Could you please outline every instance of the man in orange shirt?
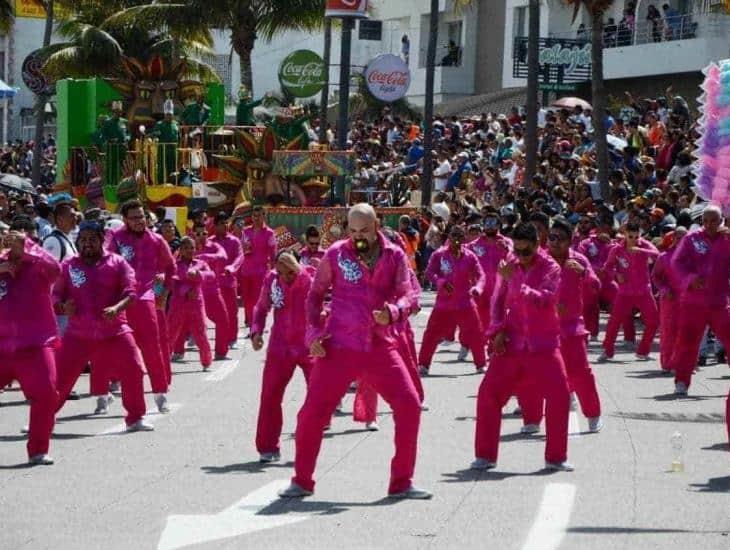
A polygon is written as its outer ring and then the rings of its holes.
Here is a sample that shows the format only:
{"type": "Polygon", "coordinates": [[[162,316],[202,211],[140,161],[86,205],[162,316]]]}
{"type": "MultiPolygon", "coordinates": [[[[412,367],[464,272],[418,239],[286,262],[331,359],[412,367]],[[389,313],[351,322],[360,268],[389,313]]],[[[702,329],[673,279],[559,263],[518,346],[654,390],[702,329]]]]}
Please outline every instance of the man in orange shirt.
{"type": "Polygon", "coordinates": [[[411,225],[411,218],[407,215],[402,215],[399,220],[399,232],[404,242],[406,254],[410,268],[416,271],[417,269],[417,253],[420,243],[420,236],[418,231],[411,225]]]}

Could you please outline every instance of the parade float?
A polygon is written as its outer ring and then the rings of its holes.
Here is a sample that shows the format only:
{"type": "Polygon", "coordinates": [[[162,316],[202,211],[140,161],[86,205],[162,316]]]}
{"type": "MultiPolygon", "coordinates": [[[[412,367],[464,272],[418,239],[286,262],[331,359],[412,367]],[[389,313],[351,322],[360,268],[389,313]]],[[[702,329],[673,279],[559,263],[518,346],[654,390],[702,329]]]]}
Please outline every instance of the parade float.
{"type": "MultiPolygon", "coordinates": [[[[151,211],[164,206],[167,217],[174,219],[181,231],[185,231],[190,210],[226,211],[245,218],[255,204],[263,206],[282,246],[291,245],[310,223],[322,228],[325,242],[334,240],[341,235],[346,208],[336,206],[346,202],[344,195],[335,193],[334,181],[351,177],[356,167],[353,151],[332,151],[316,143],[310,145],[306,125],[309,118],[299,105],[284,105],[269,94],[255,102],[246,89],[240,89],[235,125],[224,124],[225,92],[222,84],[187,79],[185,59],[172,64],[157,55],[148,60],[123,58],[122,76],[107,79],[63,80],[57,82],[59,179],[56,190],[71,193],[84,208],[97,207],[116,213],[121,202],[139,197],[151,211]]],[[[321,91],[324,62],[313,52],[297,51],[285,59],[278,74],[283,87],[294,97],[308,97],[321,91]]],[[[388,224],[395,224],[399,215],[413,212],[412,208],[384,208],[382,212],[388,224]]]]}

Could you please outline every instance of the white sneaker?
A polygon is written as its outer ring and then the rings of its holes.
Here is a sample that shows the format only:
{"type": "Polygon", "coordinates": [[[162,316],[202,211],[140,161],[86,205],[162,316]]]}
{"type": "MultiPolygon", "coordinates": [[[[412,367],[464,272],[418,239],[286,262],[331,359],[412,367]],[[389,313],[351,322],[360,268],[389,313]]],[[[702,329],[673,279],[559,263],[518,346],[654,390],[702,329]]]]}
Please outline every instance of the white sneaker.
{"type": "Polygon", "coordinates": [[[175,363],[183,362],[184,358],[184,353],[173,353],[171,357],[171,361],[175,363]]]}
{"type": "Polygon", "coordinates": [[[470,469],[475,470],[488,470],[492,469],[496,467],[496,462],[492,462],[482,458],[477,458],[470,464],[470,469]]]}
{"type": "Polygon", "coordinates": [[[450,346],[454,344],[454,341],[452,340],[442,340],[439,345],[442,346],[450,346]]]}
{"type": "Polygon", "coordinates": [[[612,360],[612,357],[608,355],[604,352],[599,355],[600,356],[596,359],[597,363],[604,363],[608,362],[612,360]]]}
{"type": "Polygon", "coordinates": [[[136,422],[127,426],[126,431],[131,433],[134,432],[140,432],[144,431],[145,432],[154,431],[154,426],[148,423],[143,419],[141,419],[136,422]]]}
{"type": "Polygon", "coordinates": [[[539,433],[540,429],[540,425],[538,424],[526,424],[521,427],[520,433],[525,434],[532,434],[539,433]]]}
{"type": "Polygon", "coordinates": [[[481,367],[476,367],[476,374],[485,374],[487,371],[487,367],[485,366],[481,367]]]}
{"type": "Polygon", "coordinates": [[[425,401],[421,403],[421,411],[429,411],[430,409],[429,405],[425,402],[425,401]]]}
{"type": "Polygon", "coordinates": [[[388,498],[404,500],[406,499],[415,500],[426,500],[431,499],[433,495],[429,492],[424,490],[419,489],[413,486],[404,491],[396,493],[389,493],[388,498]]]}
{"type": "Polygon", "coordinates": [[[170,412],[170,410],[167,399],[166,394],[162,393],[163,394],[156,394],[154,399],[157,406],[159,412],[164,414],[170,412]]]}
{"type": "Polygon", "coordinates": [[[652,359],[649,355],[639,354],[637,353],[635,356],[637,361],[641,361],[643,362],[652,360],[652,359]]]}
{"type": "Polygon", "coordinates": [[[515,416],[521,416],[522,414],[522,410],[520,406],[519,405],[513,409],[512,414],[515,416]]]}
{"type": "Polygon", "coordinates": [[[592,417],[587,419],[588,420],[589,432],[596,433],[600,432],[603,426],[603,421],[601,416],[596,417],[592,417]]]}
{"type": "Polygon", "coordinates": [[[688,393],[688,389],[687,385],[682,382],[677,382],[675,385],[675,389],[674,394],[677,395],[687,395],[688,393]]]}
{"type": "Polygon", "coordinates": [[[341,399],[336,407],[336,412],[341,413],[343,410],[343,400],[341,399]]]}
{"type": "Polygon", "coordinates": [[[460,350],[457,357],[458,361],[462,362],[466,361],[467,358],[469,353],[469,349],[467,347],[461,346],[460,350]]]}
{"type": "Polygon", "coordinates": [[[577,407],[578,405],[576,396],[574,392],[570,392],[570,403],[569,407],[570,411],[577,411],[577,407]]]}
{"type": "Polygon", "coordinates": [[[238,350],[239,348],[238,343],[234,341],[229,345],[229,349],[233,351],[238,350]]]}
{"type": "Polygon", "coordinates": [[[93,415],[103,415],[108,414],[110,401],[107,396],[98,396],[97,399],[97,405],[93,415]]]}
{"type": "Polygon", "coordinates": [[[278,493],[279,497],[284,498],[300,498],[310,496],[314,493],[313,492],[305,489],[297,484],[293,482],[287,488],[283,490],[278,493]]]}
{"type": "Polygon", "coordinates": [[[555,463],[547,462],[545,464],[545,469],[552,471],[559,471],[570,472],[574,471],[574,466],[565,460],[564,462],[555,463]]]}
{"type": "Polygon", "coordinates": [[[425,377],[429,375],[429,368],[424,366],[419,366],[418,368],[420,376],[423,377],[425,377]]]}
{"type": "Polygon", "coordinates": [[[260,453],[259,463],[269,463],[276,462],[280,460],[280,453],[276,452],[269,452],[265,453],[260,453]]]}
{"type": "Polygon", "coordinates": [[[54,464],[54,459],[50,455],[46,454],[37,454],[29,458],[29,464],[36,465],[50,465],[54,464]]]}
{"type": "Polygon", "coordinates": [[[367,422],[365,427],[367,431],[379,431],[379,426],[377,422],[367,422]]]}

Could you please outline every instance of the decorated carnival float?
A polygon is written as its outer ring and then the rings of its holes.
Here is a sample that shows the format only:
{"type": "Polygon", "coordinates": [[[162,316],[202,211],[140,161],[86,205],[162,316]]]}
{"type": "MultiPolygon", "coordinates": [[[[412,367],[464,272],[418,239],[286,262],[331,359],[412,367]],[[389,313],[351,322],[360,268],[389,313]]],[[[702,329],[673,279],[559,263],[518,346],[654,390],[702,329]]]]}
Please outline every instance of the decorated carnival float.
{"type": "MultiPolygon", "coordinates": [[[[321,227],[325,241],[337,240],[342,231],[346,199],[335,191],[334,180],[353,176],[356,160],[353,151],[333,151],[317,143],[309,143],[308,117],[300,105],[286,105],[269,93],[256,102],[243,87],[239,92],[235,126],[224,122],[225,92],[222,84],[188,79],[185,59],[173,63],[156,55],[148,59],[123,58],[122,77],[105,79],[63,80],[57,82],[59,180],[55,190],[72,194],[84,208],[98,207],[115,213],[124,201],[139,197],[151,211],[164,206],[167,217],[173,219],[183,233],[192,210],[224,211],[246,218],[255,204],[263,206],[282,246],[293,245],[310,223],[321,227]]],[[[282,87],[295,97],[309,97],[321,91],[325,63],[315,52],[297,51],[283,61],[279,74],[282,87]]],[[[412,212],[412,208],[382,208],[386,223],[395,224],[399,215],[412,212]]]]}

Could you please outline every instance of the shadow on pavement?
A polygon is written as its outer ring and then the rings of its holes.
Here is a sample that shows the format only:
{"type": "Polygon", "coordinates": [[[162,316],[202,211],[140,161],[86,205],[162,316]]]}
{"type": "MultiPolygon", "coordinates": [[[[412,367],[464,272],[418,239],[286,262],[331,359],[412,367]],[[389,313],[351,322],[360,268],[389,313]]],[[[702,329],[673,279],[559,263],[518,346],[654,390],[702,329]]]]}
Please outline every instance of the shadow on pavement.
{"type": "Polygon", "coordinates": [[[724,477],[710,478],[706,484],[689,484],[698,492],[725,492],[730,493],[730,476],[726,476],[724,477]]]}
{"type": "Polygon", "coordinates": [[[250,461],[252,462],[232,464],[221,466],[204,466],[200,468],[207,474],[249,473],[261,473],[273,468],[292,468],[295,464],[290,461],[285,463],[281,462],[262,463],[258,461],[250,461]]]}
{"type": "Polygon", "coordinates": [[[716,413],[707,414],[707,413],[690,414],[680,413],[648,413],[626,412],[618,412],[611,415],[619,418],[635,420],[657,421],[664,422],[677,422],[700,423],[725,423],[725,419],[724,414],[716,413]]]}
{"type": "MultiPolygon", "coordinates": [[[[55,433],[51,435],[51,439],[56,440],[72,440],[96,437],[92,434],[79,434],[71,433],[57,434],[55,433]]],[[[18,434],[16,435],[10,435],[0,436],[0,442],[14,442],[23,441],[27,440],[28,434],[18,434]]]]}
{"type": "Polygon", "coordinates": [[[17,470],[33,468],[35,465],[31,464],[27,462],[23,462],[25,463],[21,463],[12,465],[0,465],[0,470],[17,470]]]}
{"type": "Polygon", "coordinates": [[[650,369],[652,370],[638,371],[630,371],[626,373],[626,378],[642,379],[646,379],[671,378],[672,376],[670,372],[659,369],[650,369]]]}
{"type": "Polygon", "coordinates": [[[446,479],[439,480],[442,483],[453,483],[483,481],[500,481],[514,477],[533,477],[548,476],[555,472],[544,469],[533,472],[506,472],[494,470],[483,471],[468,469],[464,469],[451,473],[449,472],[440,474],[446,479]]]}
{"type": "Polygon", "coordinates": [[[706,447],[702,447],[702,450],[709,450],[728,451],[730,450],[730,446],[728,443],[722,442],[724,443],[719,443],[706,447]]]}
{"type": "Polygon", "coordinates": [[[567,529],[567,533],[584,534],[657,534],[696,533],[720,533],[725,534],[725,531],[688,530],[684,529],[650,528],[612,527],[572,527],[567,529]]]}
{"type": "Polygon", "coordinates": [[[114,419],[123,419],[126,417],[122,414],[116,415],[96,415],[90,412],[91,413],[83,413],[75,415],[69,416],[59,417],[56,421],[64,422],[68,421],[83,420],[114,419]]]}
{"type": "Polygon", "coordinates": [[[640,397],[640,399],[652,399],[656,401],[664,402],[669,401],[702,401],[710,399],[723,398],[727,395],[718,395],[714,396],[702,395],[677,395],[673,393],[668,394],[664,394],[648,397],[640,397]]]}
{"type": "Polygon", "coordinates": [[[291,513],[303,513],[314,514],[324,516],[338,514],[345,512],[352,508],[361,508],[387,506],[394,505],[402,501],[385,497],[372,502],[342,502],[320,501],[305,499],[281,499],[274,502],[265,508],[256,513],[257,516],[268,516],[285,515],[291,513]]]}

